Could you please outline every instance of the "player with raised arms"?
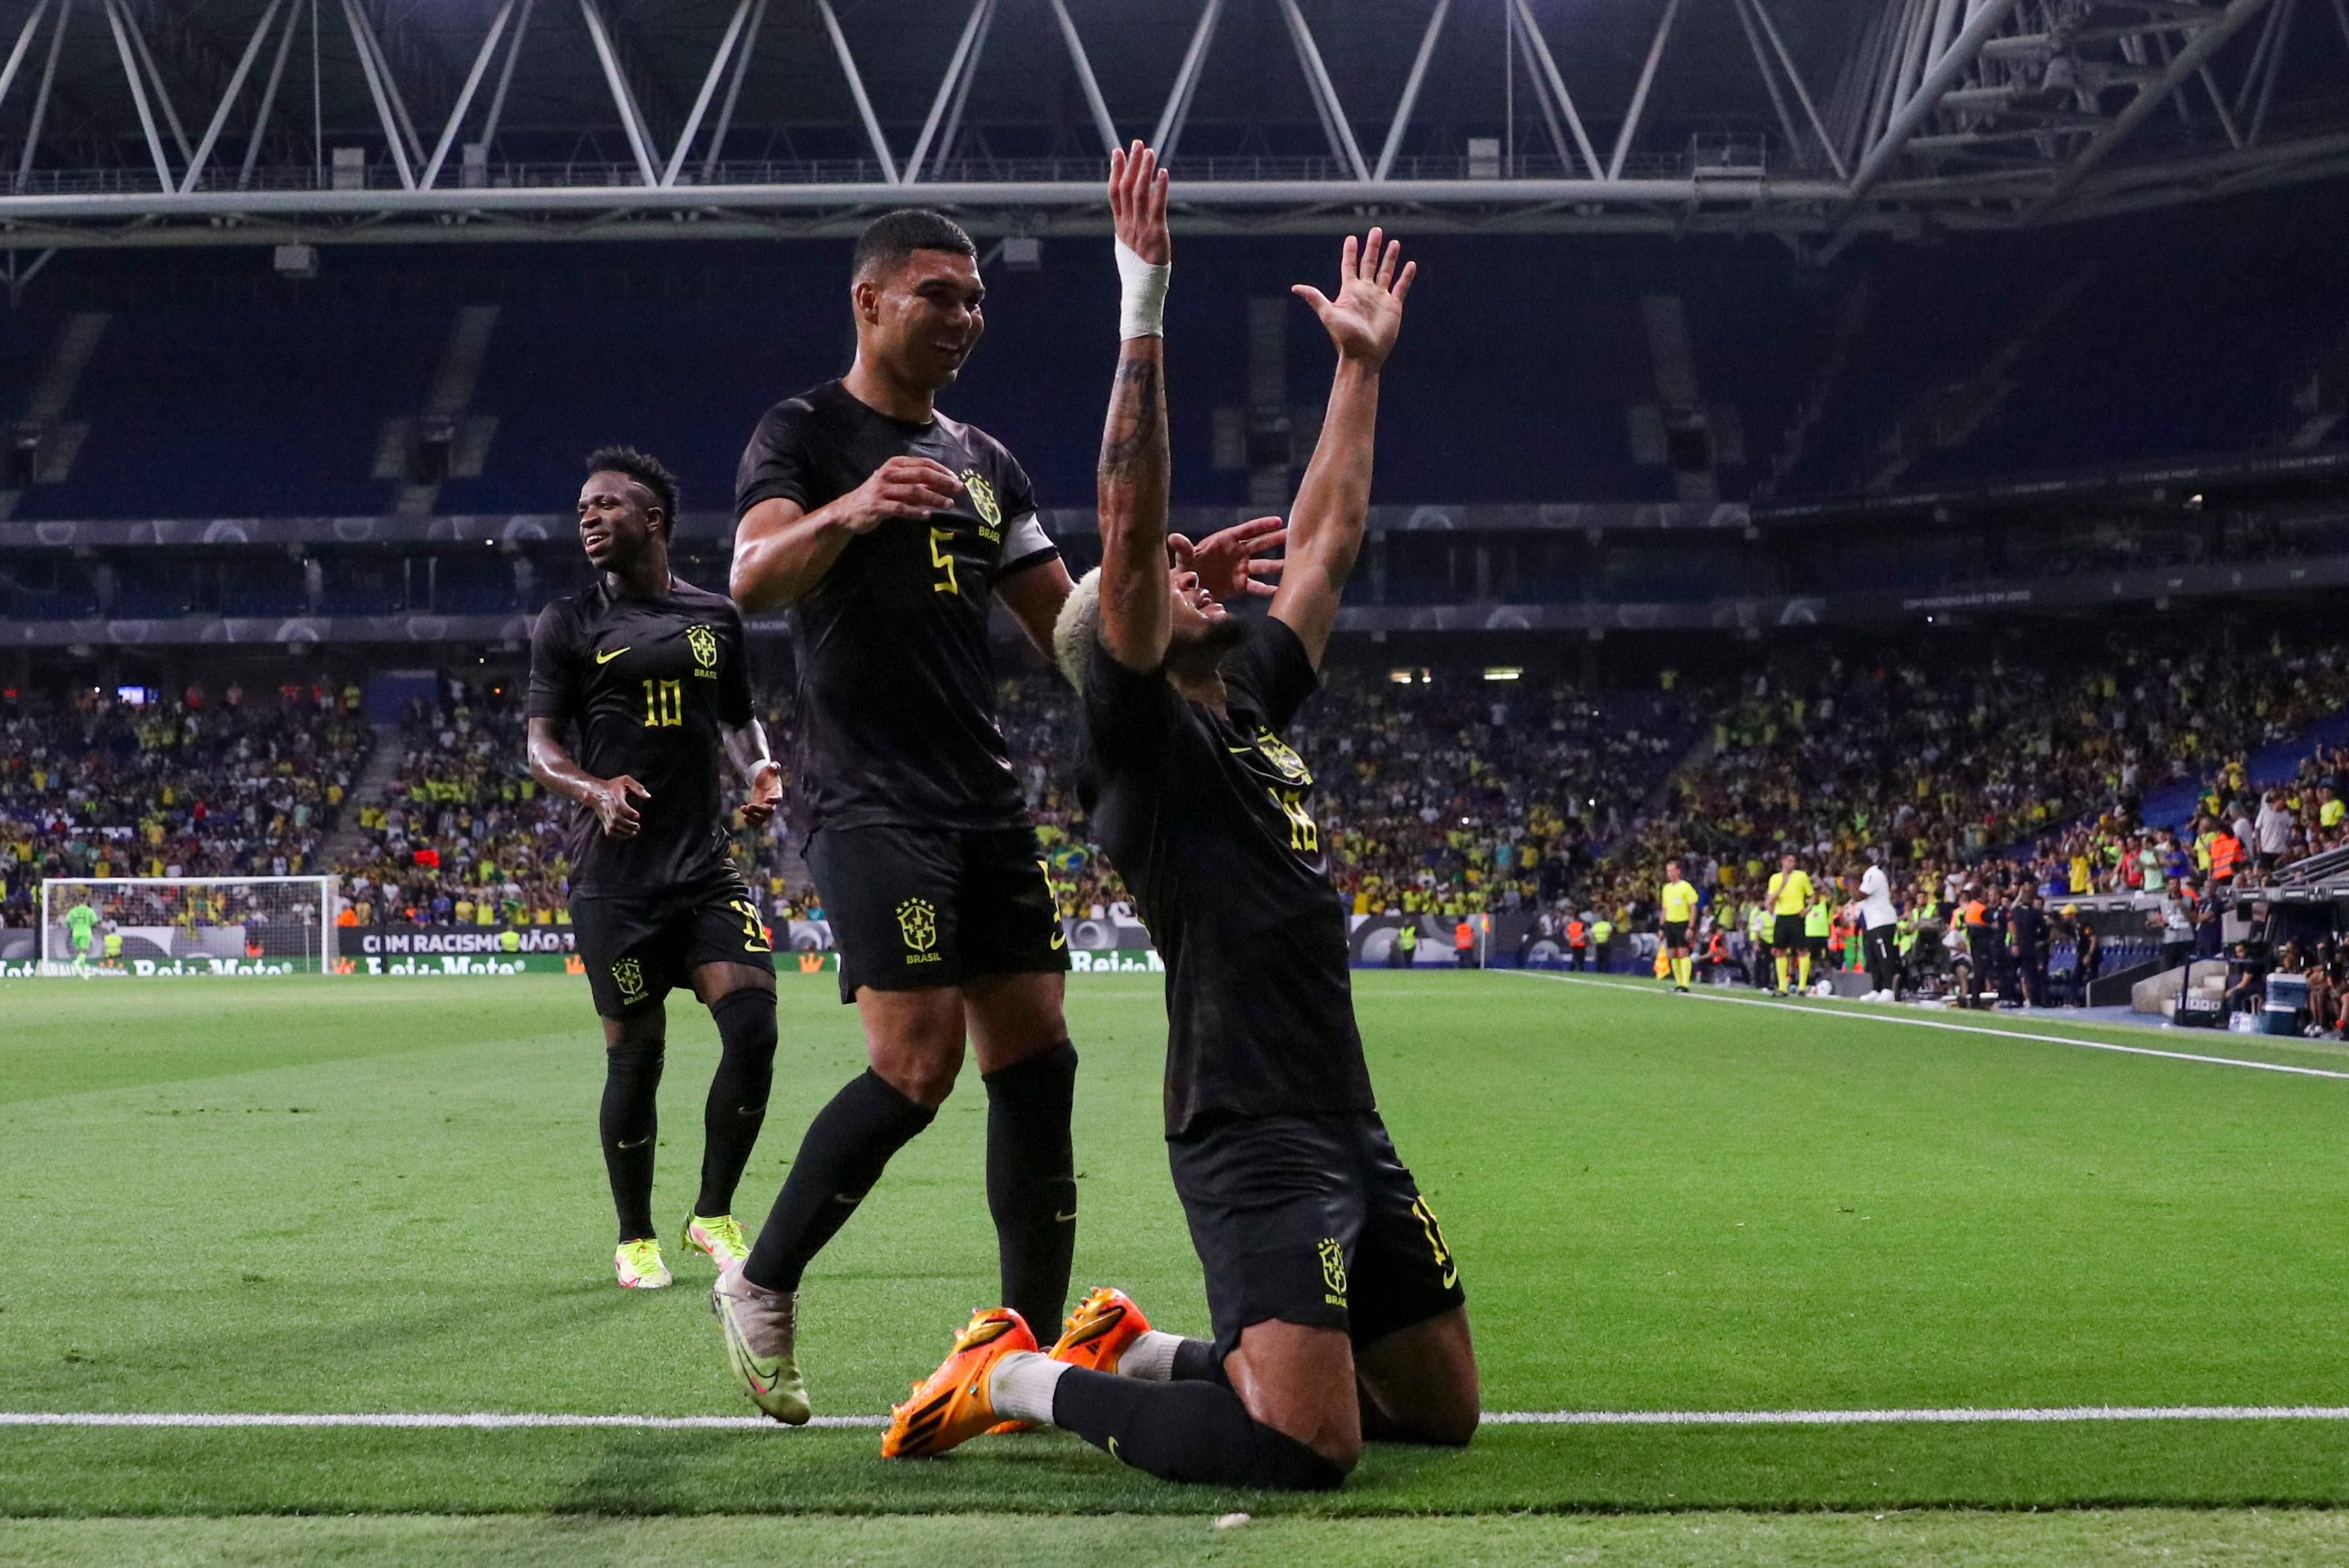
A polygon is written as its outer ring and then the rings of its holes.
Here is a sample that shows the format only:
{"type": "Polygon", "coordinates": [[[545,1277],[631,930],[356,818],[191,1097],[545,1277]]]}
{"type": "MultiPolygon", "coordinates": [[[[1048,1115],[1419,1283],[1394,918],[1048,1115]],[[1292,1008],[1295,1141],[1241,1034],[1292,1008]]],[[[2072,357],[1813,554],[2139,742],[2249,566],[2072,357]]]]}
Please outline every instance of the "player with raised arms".
{"type": "Polygon", "coordinates": [[[598,577],[586,593],[548,603],[534,627],[527,713],[529,770],[543,786],[578,803],[569,839],[570,903],[578,950],[604,1028],[607,1066],[598,1128],[620,1229],[614,1270],[621,1286],[653,1289],[672,1284],[650,1215],[657,1132],[656,1101],[665,1057],[667,993],[688,985],[718,1026],[721,1055],[704,1106],[705,1144],[698,1191],[683,1242],[726,1269],[748,1253],[730,1204],[764,1119],[777,1041],[774,976],[766,930],[731,855],[721,779],[729,758],[747,785],[746,820],[766,821],[781,798],[781,771],[753,710],[741,618],[728,599],[681,582],[669,570],[677,483],[657,459],[624,447],[594,452],[577,505],[581,543],[598,577]]]}
{"type": "MultiPolygon", "coordinates": [[[[763,417],[740,459],[731,593],[748,610],[789,606],[797,672],[792,819],[841,950],[841,998],[858,1006],[869,1066],[818,1112],[807,1130],[779,1196],[742,1268],[722,1275],[713,1299],[731,1364],[752,1401],[779,1421],[803,1423],[812,1413],[795,1352],[799,1287],[807,1265],[855,1212],[896,1150],[930,1124],[957,1080],[968,1042],[988,1095],[986,1193],[998,1236],[1002,1297],[1041,1321],[1057,1320],[1066,1301],[1078,1202],[1070,1117],[1078,1057],[1062,1015],[1066,944],[1033,829],[999,727],[988,633],[991,602],[1000,601],[1040,653],[1072,584],[1040,522],[1030,480],[1003,444],[936,408],[986,329],[976,247],[963,229],[937,212],[905,209],[874,220],[856,244],[850,294],[857,352],[846,376],[778,404],[763,417]]],[[[1259,520],[1202,546],[1203,568],[1228,589],[1259,586],[1279,537],[1278,520],[1259,520]]]]}
{"type": "Polygon", "coordinates": [[[1092,1292],[1048,1357],[1011,1306],[976,1314],[936,1373],[894,1412],[884,1455],[938,1454],[1008,1418],[1071,1429],[1124,1462],[1171,1480],[1296,1489],[1335,1487],[1355,1465],[1365,1437],[1465,1443],[1479,1422],[1477,1375],[1455,1259],[1379,1119],[1351,1004],[1345,915],[1309,807],[1313,778],[1280,736],[1310,693],[1365,527],[1381,366],[1395,343],[1413,269],[1397,270],[1400,246],[1347,239],[1338,297],[1299,284],[1340,353],[1325,424],[1294,506],[1285,573],[1267,617],[1237,621],[1192,578],[1167,578],[1168,448],[1160,308],[1171,262],[1164,178],[1141,144],[1112,160],[1112,202],[1126,296],[1122,348],[1097,473],[1104,565],[1077,588],[1056,627],[1056,655],[1081,697],[1088,739],[1086,793],[1102,846],[1131,888],[1166,964],[1169,1024],[1164,1113],[1174,1178],[1206,1275],[1213,1344],[1155,1332],[1122,1292],[1092,1292]]]}

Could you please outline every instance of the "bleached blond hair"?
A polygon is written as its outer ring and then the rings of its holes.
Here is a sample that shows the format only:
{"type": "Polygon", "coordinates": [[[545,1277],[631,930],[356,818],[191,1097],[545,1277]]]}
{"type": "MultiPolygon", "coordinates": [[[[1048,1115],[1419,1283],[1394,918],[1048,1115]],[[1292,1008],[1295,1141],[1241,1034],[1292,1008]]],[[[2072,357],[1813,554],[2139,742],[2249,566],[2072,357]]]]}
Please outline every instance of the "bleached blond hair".
{"type": "Polygon", "coordinates": [[[1081,695],[1084,690],[1085,676],[1093,647],[1099,638],[1101,617],[1101,570],[1096,567],[1080,578],[1059,613],[1054,624],[1052,644],[1055,661],[1064,676],[1081,695]]]}

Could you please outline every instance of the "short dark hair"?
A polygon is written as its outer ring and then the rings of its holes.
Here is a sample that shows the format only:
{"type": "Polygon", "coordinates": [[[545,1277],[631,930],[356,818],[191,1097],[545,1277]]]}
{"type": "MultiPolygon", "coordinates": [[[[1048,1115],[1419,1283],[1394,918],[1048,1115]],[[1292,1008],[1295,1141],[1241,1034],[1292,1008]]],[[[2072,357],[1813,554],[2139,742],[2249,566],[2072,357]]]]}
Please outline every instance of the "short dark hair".
{"type": "Polygon", "coordinates": [[[664,536],[673,533],[678,513],[678,485],[675,476],[657,458],[631,447],[612,444],[594,449],[585,460],[588,474],[608,471],[623,473],[649,490],[665,516],[664,536]]]}
{"type": "Polygon", "coordinates": [[[862,232],[854,254],[853,275],[861,278],[875,268],[896,268],[918,251],[932,250],[956,253],[977,260],[978,250],[968,232],[942,212],[928,209],[908,208],[893,211],[876,219],[862,232]]]}

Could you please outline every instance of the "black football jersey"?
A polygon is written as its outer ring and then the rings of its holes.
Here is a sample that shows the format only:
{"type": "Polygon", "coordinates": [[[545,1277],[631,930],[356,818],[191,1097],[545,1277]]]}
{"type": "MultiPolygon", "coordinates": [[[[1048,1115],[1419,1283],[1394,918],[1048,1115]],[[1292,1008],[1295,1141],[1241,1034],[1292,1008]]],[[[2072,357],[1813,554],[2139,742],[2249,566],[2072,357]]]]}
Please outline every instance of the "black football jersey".
{"type": "Polygon", "coordinates": [[[1339,1115],[1375,1109],[1351,1002],[1347,921],[1311,810],[1312,774],[1280,736],[1319,681],[1309,656],[1287,624],[1268,616],[1253,623],[1225,663],[1226,713],[1182,698],[1162,674],[1130,672],[1096,645],[1084,696],[1088,753],[1082,793],[1097,840],[1130,889],[1165,965],[1169,1036],[1164,1087],[1165,1132],[1178,1137],[1204,1115],[1339,1115]]]}
{"type": "Polygon", "coordinates": [[[890,418],[859,402],[836,380],[778,405],[761,418],[738,469],[737,517],[765,500],[782,498],[812,512],[854,490],[893,456],[934,459],[959,476],[965,490],[953,506],[925,520],[894,519],[847,544],[817,586],[793,606],[789,619],[797,670],[791,816],[802,839],[819,828],[892,824],[973,830],[1026,824],[1026,807],[996,719],[995,679],[988,636],[991,595],[999,580],[1058,558],[1036,521],[1032,486],[1010,453],[987,434],[942,416],[919,425],[890,418]]]}
{"type": "Polygon", "coordinates": [[[736,877],[730,855],[722,728],[747,725],[753,716],[742,622],[730,600],[674,580],[667,594],[648,601],[618,595],[606,578],[583,594],[549,603],[534,627],[528,714],[554,721],[558,733],[575,732],[572,754],[586,771],[602,779],[631,775],[650,793],[632,801],[643,825],[633,839],[608,838],[587,806],[576,806],[568,841],[574,896],[638,895],[736,877]]]}

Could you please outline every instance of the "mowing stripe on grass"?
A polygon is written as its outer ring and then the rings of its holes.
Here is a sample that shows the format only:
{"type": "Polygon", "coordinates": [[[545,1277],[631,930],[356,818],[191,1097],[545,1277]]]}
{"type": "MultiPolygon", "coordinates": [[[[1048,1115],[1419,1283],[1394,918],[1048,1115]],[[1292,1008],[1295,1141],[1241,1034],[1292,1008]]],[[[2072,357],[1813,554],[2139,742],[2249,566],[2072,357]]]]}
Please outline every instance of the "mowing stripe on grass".
{"type": "MultiPolygon", "coordinates": [[[[2228,1421],[2263,1420],[2349,1421],[2349,1406],[2231,1406],[2213,1405],[1691,1411],[1511,1411],[1485,1413],[1484,1422],[1495,1425],[1615,1426],[1830,1426],[1898,1424],[1950,1425],[2006,1423],[2228,1421]]],[[[175,1429],[340,1428],[494,1430],[569,1429],[771,1429],[777,1425],[763,1418],[523,1413],[0,1412],[0,1427],[175,1429]]],[[[831,1429],[879,1429],[889,1418],[874,1415],[816,1417],[807,1425],[831,1429]]]]}
{"type": "Polygon", "coordinates": [[[2070,1037],[1867,1012],[1847,1011],[1759,997],[1713,995],[1707,989],[1677,994],[1630,982],[1519,969],[1498,972],[1567,984],[1594,985],[1663,999],[1684,994],[1693,999],[1795,1012],[1816,1017],[1828,1017],[1958,1032],[2184,1061],[2332,1079],[2349,1079],[2349,1072],[2176,1051],[2070,1037]]]}

